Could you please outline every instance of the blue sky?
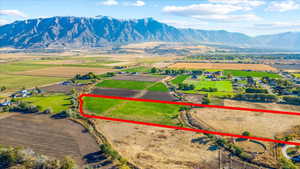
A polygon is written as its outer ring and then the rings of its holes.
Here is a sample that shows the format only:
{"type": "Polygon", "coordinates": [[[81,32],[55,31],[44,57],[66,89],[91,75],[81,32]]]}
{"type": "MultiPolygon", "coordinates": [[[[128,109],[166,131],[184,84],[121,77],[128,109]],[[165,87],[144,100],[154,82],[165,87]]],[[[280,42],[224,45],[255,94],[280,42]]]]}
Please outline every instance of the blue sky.
{"type": "Polygon", "coordinates": [[[264,34],[271,34],[290,31],[300,31],[300,0],[0,0],[0,25],[12,22],[16,20],[21,20],[40,17],[63,16],[80,16],[93,17],[99,15],[109,16],[121,19],[126,19],[150,17],[165,23],[181,28],[190,28],[214,30],[224,30],[245,33],[252,36],[264,34]]]}

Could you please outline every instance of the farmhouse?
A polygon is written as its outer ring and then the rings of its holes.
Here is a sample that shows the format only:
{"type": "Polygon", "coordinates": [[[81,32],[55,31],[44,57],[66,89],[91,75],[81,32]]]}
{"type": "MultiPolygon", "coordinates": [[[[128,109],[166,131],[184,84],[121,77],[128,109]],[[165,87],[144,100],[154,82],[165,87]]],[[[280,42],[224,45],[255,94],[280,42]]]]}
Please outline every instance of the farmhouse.
{"type": "Polygon", "coordinates": [[[11,105],[11,101],[5,101],[1,103],[0,102],[0,107],[4,106],[8,106],[11,105]]]}
{"type": "Polygon", "coordinates": [[[22,90],[15,93],[11,95],[12,98],[25,97],[29,96],[30,94],[31,96],[31,92],[25,89],[26,90],[22,90]]]}

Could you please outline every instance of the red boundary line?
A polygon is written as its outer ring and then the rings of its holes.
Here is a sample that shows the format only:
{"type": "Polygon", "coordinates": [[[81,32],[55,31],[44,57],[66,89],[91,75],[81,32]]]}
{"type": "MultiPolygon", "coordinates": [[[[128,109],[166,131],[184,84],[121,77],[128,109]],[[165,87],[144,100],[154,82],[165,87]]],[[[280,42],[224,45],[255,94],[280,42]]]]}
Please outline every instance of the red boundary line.
{"type": "Polygon", "coordinates": [[[258,109],[244,108],[225,106],[211,105],[199,104],[183,102],[175,102],[169,101],[155,100],[145,99],[131,98],[115,96],[98,95],[92,94],[81,94],[79,97],[79,107],[80,115],[87,118],[93,118],[107,120],[122,122],[137,124],[150,126],[167,128],[181,130],[197,132],[201,133],[210,134],[240,138],[256,140],[263,141],[279,143],[284,144],[296,145],[300,145],[300,143],[287,141],[278,140],[259,137],[247,136],[240,135],[228,133],[219,132],[197,129],[180,127],[174,126],[164,125],[153,123],[144,122],[128,120],[115,118],[111,118],[102,116],[98,116],[86,114],[83,111],[83,97],[89,97],[104,98],[122,100],[138,101],[143,102],[150,102],[157,103],[172,104],[189,106],[204,107],[235,110],[241,110],[255,112],[260,112],[276,114],[280,114],[295,115],[300,116],[300,112],[292,112],[280,111],[268,110],[258,109]]]}

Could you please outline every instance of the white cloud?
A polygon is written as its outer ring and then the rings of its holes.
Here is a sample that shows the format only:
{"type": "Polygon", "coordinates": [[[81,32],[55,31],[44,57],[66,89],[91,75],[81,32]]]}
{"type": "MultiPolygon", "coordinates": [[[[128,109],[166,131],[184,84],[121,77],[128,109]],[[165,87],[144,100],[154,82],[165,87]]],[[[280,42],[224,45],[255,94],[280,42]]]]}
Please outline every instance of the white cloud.
{"type": "Polygon", "coordinates": [[[0,26],[3,25],[10,23],[9,21],[4,19],[0,19],[0,26]]]}
{"type": "Polygon", "coordinates": [[[201,21],[197,20],[190,21],[178,20],[159,20],[160,22],[168,24],[174,26],[178,28],[195,28],[193,29],[203,28],[203,27],[208,25],[208,23],[206,22],[201,21]]]}
{"type": "Polygon", "coordinates": [[[137,0],[134,4],[133,2],[133,6],[144,6],[145,4],[145,2],[143,1],[137,0]]]}
{"type": "Polygon", "coordinates": [[[207,15],[205,16],[201,15],[197,15],[191,16],[194,18],[204,20],[211,20],[219,22],[231,22],[248,21],[256,21],[261,20],[261,18],[253,14],[242,14],[238,15],[207,15]]]}
{"type": "Polygon", "coordinates": [[[252,7],[255,7],[260,6],[265,4],[265,2],[260,0],[208,0],[209,2],[218,3],[231,4],[238,5],[236,4],[240,5],[244,5],[252,7]]]}
{"type": "Polygon", "coordinates": [[[15,16],[19,17],[23,17],[23,18],[27,17],[27,15],[23,13],[18,10],[0,10],[0,15],[15,16]]]}
{"type": "Polygon", "coordinates": [[[167,13],[183,16],[199,15],[203,15],[216,14],[222,15],[241,10],[248,10],[245,8],[240,6],[227,4],[192,4],[194,5],[182,6],[167,6],[163,8],[163,11],[167,13]]]}
{"type": "Polygon", "coordinates": [[[126,6],[134,6],[138,7],[145,6],[146,3],[144,1],[138,0],[134,2],[124,2],[123,5],[126,6]]]}
{"type": "Polygon", "coordinates": [[[246,6],[243,6],[231,4],[227,4],[223,3],[225,4],[197,4],[185,6],[167,6],[162,9],[166,13],[175,15],[188,17],[196,19],[221,22],[228,22],[249,21],[255,21],[260,19],[259,17],[253,14],[232,14],[230,13],[239,12],[244,12],[249,10],[252,9],[246,6]]]}
{"type": "Polygon", "coordinates": [[[110,6],[118,5],[120,3],[116,0],[106,0],[100,3],[103,5],[110,6]]]}
{"type": "Polygon", "coordinates": [[[276,22],[266,23],[260,24],[256,24],[253,26],[257,29],[264,29],[268,30],[269,29],[300,29],[300,19],[299,21],[291,22],[276,22]]]}
{"type": "Polygon", "coordinates": [[[299,9],[300,7],[300,5],[296,2],[293,0],[285,0],[287,1],[271,2],[271,3],[266,10],[269,11],[276,11],[283,12],[293,10],[299,9]]]}

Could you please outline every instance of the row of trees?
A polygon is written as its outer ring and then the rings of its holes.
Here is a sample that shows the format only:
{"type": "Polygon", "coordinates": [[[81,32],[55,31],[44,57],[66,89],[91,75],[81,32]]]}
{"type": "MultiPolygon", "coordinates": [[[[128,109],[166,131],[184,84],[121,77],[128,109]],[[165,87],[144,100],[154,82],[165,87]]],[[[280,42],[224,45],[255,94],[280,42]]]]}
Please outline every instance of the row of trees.
{"type": "Polygon", "coordinates": [[[70,157],[66,157],[61,160],[52,160],[45,156],[41,155],[38,154],[29,149],[16,148],[10,147],[5,147],[0,145],[0,168],[19,168],[42,169],[40,168],[47,169],[73,169],[77,168],[75,161],[71,158],[70,157]]]}
{"type": "Polygon", "coordinates": [[[288,104],[300,105],[300,97],[292,96],[285,96],[284,95],[283,100],[288,104]]]}
{"type": "Polygon", "coordinates": [[[268,92],[268,90],[267,89],[257,88],[248,88],[244,91],[247,93],[263,93],[267,94],[268,92]]]}
{"type": "Polygon", "coordinates": [[[190,84],[185,84],[181,83],[179,84],[178,85],[178,89],[181,90],[194,90],[195,89],[195,85],[192,84],[188,85],[190,84]]]}
{"type": "Polygon", "coordinates": [[[72,79],[74,80],[85,80],[94,79],[98,79],[98,77],[92,72],[90,72],[84,75],[79,75],[81,74],[74,75],[76,76],[72,79]]]}
{"type": "Polygon", "coordinates": [[[276,102],[278,101],[278,97],[275,95],[270,94],[256,93],[247,93],[245,94],[237,94],[234,98],[238,100],[256,101],[269,102],[276,102]]]}

